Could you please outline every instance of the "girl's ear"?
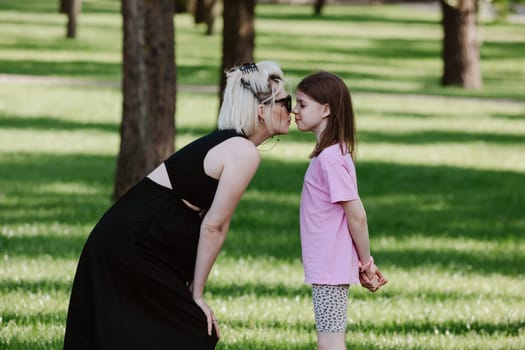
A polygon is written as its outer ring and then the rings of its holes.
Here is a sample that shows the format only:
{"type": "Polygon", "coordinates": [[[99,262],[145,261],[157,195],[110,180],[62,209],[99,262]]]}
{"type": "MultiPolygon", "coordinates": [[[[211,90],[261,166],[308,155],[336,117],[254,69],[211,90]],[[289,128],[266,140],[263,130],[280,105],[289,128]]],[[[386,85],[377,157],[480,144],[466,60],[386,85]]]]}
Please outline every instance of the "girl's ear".
{"type": "Polygon", "coordinates": [[[327,103],[323,105],[322,110],[322,117],[323,119],[329,117],[331,113],[329,104],[327,103]]]}

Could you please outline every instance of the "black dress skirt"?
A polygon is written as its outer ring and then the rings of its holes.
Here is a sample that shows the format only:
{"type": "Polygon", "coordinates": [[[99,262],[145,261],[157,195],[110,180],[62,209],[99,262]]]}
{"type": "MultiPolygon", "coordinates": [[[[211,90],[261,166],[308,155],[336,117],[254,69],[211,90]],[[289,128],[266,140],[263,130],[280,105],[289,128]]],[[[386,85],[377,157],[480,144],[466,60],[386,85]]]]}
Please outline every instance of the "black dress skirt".
{"type": "Polygon", "coordinates": [[[198,213],[185,206],[176,192],[145,178],[126,193],[108,210],[93,229],[82,251],[74,280],[68,312],[64,345],[65,350],[105,349],[214,349],[218,339],[215,333],[208,335],[206,318],[202,310],[196,305],[188,288],[193,276],[201,219],[198,213]]]}

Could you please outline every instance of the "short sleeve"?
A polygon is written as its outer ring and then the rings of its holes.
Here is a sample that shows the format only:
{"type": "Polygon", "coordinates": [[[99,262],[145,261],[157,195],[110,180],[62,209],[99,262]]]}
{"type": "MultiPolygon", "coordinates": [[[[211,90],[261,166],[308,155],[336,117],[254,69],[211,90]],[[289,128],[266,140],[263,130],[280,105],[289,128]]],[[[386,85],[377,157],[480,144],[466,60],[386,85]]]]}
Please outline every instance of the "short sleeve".
{"type": "Polygon", "coordinates": [[[323,171],[327,182],[330,200],[333,204],[342,201],[347,201],[359,199],[355,169],[353,162],[342,157],[333,162],[323,162],[323,171]]]}

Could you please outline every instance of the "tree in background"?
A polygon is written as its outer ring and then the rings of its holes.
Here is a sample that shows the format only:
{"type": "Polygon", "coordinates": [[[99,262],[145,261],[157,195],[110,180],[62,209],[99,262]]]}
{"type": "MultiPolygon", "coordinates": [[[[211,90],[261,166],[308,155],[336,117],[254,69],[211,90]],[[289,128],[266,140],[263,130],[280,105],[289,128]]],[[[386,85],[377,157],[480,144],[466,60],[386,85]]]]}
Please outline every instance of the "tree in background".
{"type": "Polygon", "coordinates": [[[325,0],[315,0],[314,7],[314,15],[321,15],[322,13],[323,8],[326,2],[325,0]]]}
{"type": "Polygon", "coordinates": [[[206,23],[206,35],[212,35],[214,32],[214,26],[215,20],[217,16],[217,0],[196,0],[194,6],[194,14],[195,24],[206,23]]]}
{"type": "Polygon", "coordinates": [[[220,89],[220,98],[221,104],[226,81],[224,72],[233,66],[254,61],[255,31],[254,25],[255,13],[255,0],[223,0],[223,32],[221,76],[220,89]]]}
{"type": "Polygon", "coordinates": [[[76,38],[77,17],[81,10],[81,0],[60,0],[60,13],[65,13],[68,17],[66,28],[66,38],[76,38]]]}
{"type": "Polygon", "coordinates": [[[444,65],[444,69],[442,79],[442,85],[446,86],[451,85],[457,85],[466,88],[482,88],[482,80],[480,68],[480,45],[477,32],[477,0],[441,0],[441,5],[443,17],[442,21],[444,33],[442,56],[444,65]]]}
{"type": "Polygon", "coordinates": [[[122,0],[121,5],[123,21],[123,112],[120,132],[121,140],[116,170],[113,199],[117,199],[126,191],[174,151],[175,131],[175,121],[176,81],[174,37],[174,2],[162,0],[136,0],[132,1],[122,0]]]}

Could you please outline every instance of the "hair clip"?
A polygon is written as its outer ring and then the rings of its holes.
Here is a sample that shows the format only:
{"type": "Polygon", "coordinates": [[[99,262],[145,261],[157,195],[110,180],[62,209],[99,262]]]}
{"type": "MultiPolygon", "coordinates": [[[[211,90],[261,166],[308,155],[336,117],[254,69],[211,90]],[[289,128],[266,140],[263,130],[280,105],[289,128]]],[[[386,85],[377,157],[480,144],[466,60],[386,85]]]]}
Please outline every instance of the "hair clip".
{"type": "Polygon", "coordinates": [[[242,74],[250,74],[248,73],[258,72],[258,68],[256,64],[252,62],[253,63],[245,63],[239,68],[242,74]]]}
{"type": "Polygon", "coordinates": [[[251,86],[250,82],[249,82],[245,80],[243,79],[245,78],[241,78],[240,81],[242,86],[247,89],[251,90],[251,86]]]}

